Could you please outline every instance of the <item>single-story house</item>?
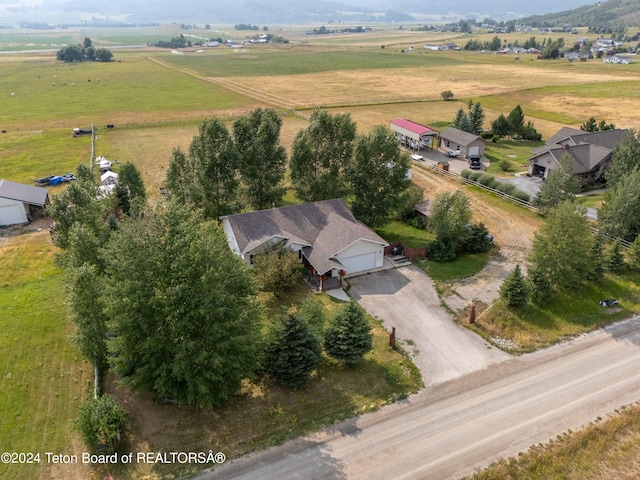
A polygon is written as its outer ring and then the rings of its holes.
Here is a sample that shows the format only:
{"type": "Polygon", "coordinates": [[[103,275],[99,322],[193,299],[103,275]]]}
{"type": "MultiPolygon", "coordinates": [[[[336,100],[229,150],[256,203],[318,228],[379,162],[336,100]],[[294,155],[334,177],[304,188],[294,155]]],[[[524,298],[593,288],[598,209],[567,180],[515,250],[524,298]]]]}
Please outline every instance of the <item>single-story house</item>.
{"type": "Polygon", "coordinates": [[[250,265],[254,257],[284,247],[298,253],[299,258],[308,268],[312,276],[318,280],[319,287],[322,291],[331,278],[337,286],[336,278],[367,272],[383,266],[384,250],[388,243],[360,221],[355,218],[343,199],[334,199],[316,202],[224,216],[220,218],[230,249],[250,265]]]}
{"type": "Polygon", "coordinates": [[[461,154],[468,158],[470,151],[477,150],[472,147],[477,147],[478,155],[482,157],[484,154],[486,143],[480,136],[463,131],[454,127],[451,127],[440,133],[441,143],[441,147],[454,151],[459,150],[461,154]]]}
{"type": "Polygon", "coordinates": [[[417,152],[424,148],[434,148],[435,141],[438,137],[439,131],[406,119],[400,118],[390,121],[390,128],[394,133],[400,144],[405,147],[417,152]]]}
{"type": "Polygon", "coordinates": [[[40,208],[42,212],[49,203],[48,192],[46,188],[27,185],[2,179],[0,182],[0,226],[28,223],[32,218],[31,209],[35,207],[40,208]]]}
{"type": "Polygon", "coordinates": [[[616,129],[593,132],[587,132],[568,127],[563,127],[542,146],[533,150],[534,155],[529,159],[529,175],[547,178],[549,172],[558,166],[560,158],[566,153],[571,156],[573,163],[573,174],[579,177],[583,184],[589,184],[598,181],[606,171],[611,159],[613,148],[621,141],[627,130],[616,129]]]}

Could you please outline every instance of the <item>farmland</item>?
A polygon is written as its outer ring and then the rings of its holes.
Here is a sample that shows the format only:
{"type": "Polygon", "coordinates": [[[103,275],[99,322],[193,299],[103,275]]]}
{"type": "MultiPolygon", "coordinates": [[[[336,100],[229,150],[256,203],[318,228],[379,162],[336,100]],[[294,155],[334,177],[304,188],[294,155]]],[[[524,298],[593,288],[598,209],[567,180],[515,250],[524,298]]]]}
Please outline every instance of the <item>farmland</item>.
{"type": "MultiPolygon", "coordinates": [[[[349,112],[362,132],[401,116],[426,124],[447,123],[469,99],[483,103],[488,123],[518,104],[546,139],[563,125],[578,126],[591,115],[622,128],[635,128],[640,107],[639,63],[612,66],[595,60],[584,63],[530,59],[476,52],[427,52],[419,47],[426,42],[455,41],[463,45],[467,38],[449,34],[377,29],[373,33],[344,36],[304,36],[301,29],[273,31],[292,40],[289,45],[187,50],[182,56],[149,47],[114,50],[115,63],[65,64],[55,61],[55,48],[65,43],[81,42],[88,35],[101,47],[136,45],[181,34],[177,25],[153,29],[92,29],[64,32],[0,32],[0,50],[21,52],[0,57],[3,78],[0,94],[0,177],[29,184],[34,177],[68,172],[91,157],[90,138],[71,136],[72,127],[97,126],[96,153],[118,162],[133,162],[140,169],[150,196],[157,198],[171,151],[178,146],[186,150],[201,120],[215,115],[230,125],[235,118],[275,99],[283,114],[282,143],[288,149],[314,107],[325,106],[332,112],[349,112]],[[454,101],[441,101],[441,91],[452,90],[454,101]],[[412,53],[401,51],[412,45],[417,49],[412,53]],[[53,47],[51,52],[29,51],[53,47]]],[[[40,450],[77,451],[81,446],[69,423],[87,393],[92,373],[67,340],[73,329],[66,317],[62,276],[54,261],[55,250],[46,231],[0,236],[0,305],[12,305],[0,314],[2,356],[0,407],[5,414],[0,427],[0,445],[15,451],[40,450]]],[[[416,387],[415,372],[397,355],[384,353],[385,332],[376,326],[379,355],[370,359],[360,384],[350,384],[348,374],[331,362],[324,362],[322,374],[338,387],[323,391],[324,383],[316,383],[312,390],[292,393],[262,385],[248,386],[236,405],[227,405],[219,412],[195,412],[156,404],[149,398],[137,398],[112,386],[113,392],[135,412],[131,445],[139,449],[175,449],[180,440],[183,448],[228,447],[235,456],[269,445],[347,416],[373,410],[416,387]],[[236,425],[229,419],[250,410],[257,412],[236,425]],[[251,431],[245,440],[237,431],[251,431]]],[[[14,478],[87,478],[87,471],[49,470],[0,470],[14,478]]],[[[512,157],[521,166],[526,161],[531,146],[513,143],[493,149],[495,158],[512,157]]],[[[190,32],[196,36],[244,36],[227,26],[190,32]]],[[[149,469],[116,473],[132,477],[156,478],[176,472],[149,469]]],[[[518,242],[508,245],[524,259],[526,249],[518,242]]],[[[512,224],[501,220],[498,242],[512,224]]],[[[520,223],[540,224],[523,213],[520,223]]],[[[519,235],[529,244],[530,231],[519,235]]],[[[303,299],[307,291],[294,293],[303,299]]]]}

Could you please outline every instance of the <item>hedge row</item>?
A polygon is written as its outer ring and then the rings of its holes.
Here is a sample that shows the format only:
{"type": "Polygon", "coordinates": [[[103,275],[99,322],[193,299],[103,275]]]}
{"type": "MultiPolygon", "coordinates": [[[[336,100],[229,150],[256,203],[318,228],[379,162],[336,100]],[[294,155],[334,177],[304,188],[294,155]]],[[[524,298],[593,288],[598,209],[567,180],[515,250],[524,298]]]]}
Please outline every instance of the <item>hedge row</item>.
{"type": "Polygon", "coordinates": [[[523,201],[528,202],[530,201],[530,197],[528,194],[517,189],[513,184],[499,181],[492,175],[482,172],[467,170],[466,169],[461,172],[461,176],[466,179],[477,182],[479,184],[499,191],[523,201]]]}

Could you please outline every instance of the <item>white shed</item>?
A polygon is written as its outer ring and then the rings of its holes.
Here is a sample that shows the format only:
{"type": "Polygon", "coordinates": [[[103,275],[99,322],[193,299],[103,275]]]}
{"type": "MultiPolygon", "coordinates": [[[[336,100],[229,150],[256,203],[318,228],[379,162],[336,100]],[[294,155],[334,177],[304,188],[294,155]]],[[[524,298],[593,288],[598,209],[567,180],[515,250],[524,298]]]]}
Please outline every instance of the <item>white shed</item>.
{"type": "Polygon", "coordinates": [[[101,175],[101,184],[104,186],[113,185],[117,185],[119,176],[118,174],[112,171],[107,171],[101,175]]]}

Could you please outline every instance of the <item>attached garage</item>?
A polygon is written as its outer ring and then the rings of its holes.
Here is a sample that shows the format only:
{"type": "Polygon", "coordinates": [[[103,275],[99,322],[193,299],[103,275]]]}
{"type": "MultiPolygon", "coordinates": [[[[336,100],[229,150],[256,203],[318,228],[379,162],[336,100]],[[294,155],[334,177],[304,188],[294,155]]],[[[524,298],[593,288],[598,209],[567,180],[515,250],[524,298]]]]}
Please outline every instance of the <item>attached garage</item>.
{"type": "Polygon", "coordinates": [[[346,272],[347,276],[376,269],[382,267],[384,254],[384,244],[363,239],[360,239],[337,253],[334,258],[338,260],[346,272]]]}
{"type": "Polygon", "coordinates": [[[48,191],[44,188],[31,186],[5,180],[0,180],[0,225],[3,226],[27,223],[31,220],[31,216],[32,208],[38,208],[44,211],[45,207],[49,204],[48,191]]]}

